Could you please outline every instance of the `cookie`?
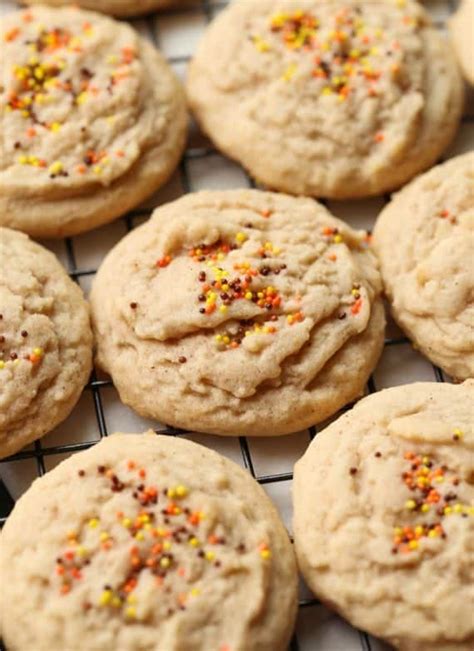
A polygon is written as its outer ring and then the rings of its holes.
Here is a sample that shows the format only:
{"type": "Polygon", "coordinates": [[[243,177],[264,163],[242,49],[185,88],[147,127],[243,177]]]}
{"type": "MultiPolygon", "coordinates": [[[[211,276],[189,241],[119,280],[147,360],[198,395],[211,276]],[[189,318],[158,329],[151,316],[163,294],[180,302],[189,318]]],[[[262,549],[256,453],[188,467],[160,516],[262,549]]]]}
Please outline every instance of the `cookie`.
{"type": "Polygon", "coordinates": [[[1,73],[4,84],[0,89],[1,129],[4,136],[0,145],[0,224],[18,229],[36,237],[60,237],[78,233],[112,220],[137,205],[166,181],[176,166],[184,146],[187,119],[184,98],[179,82],[161,54],[128,25],[93,13],[71,8],[37,7],[8,15],[3,19],[0,39],[2,43],[1,73]]]}
{"type": "Polygon", "coordinates": [[[62,6],[75,4],[87,9],[98,11],[120,17],[135,16],[145,14],[155,10],[166,8],[176,4],[183,4],[184,0],[98,0],[80,0],[74,3],[68,0],[21,0],[26,4],[34,5],[35,4],[47,4],[53,6],[62,6]]]}
{"type": "Polygon", "coordinates": [[[224,153],[240,162],[261,183],[284,192],[336,198],[360,197],[382,193],[398,187],[434,163],[453,137],[460,121],[463,101],[463,85],[452,53],[422,7],[413,1],[325,0],[237,0],[218,16],[206,33],[190,66],[187,85],[189,102],[201,126],[224,153]]]}
{"type": "Polygon", "coordinates": [[[92,334],[89,321],[89,310],[81,290],[68,276],[53,254],[21,234],[10,229],[0,228],[0,257],[2,261],[0,277],[0,458],[11,454],[47,433],[68,416],[77,401],[90,373],[92,364],[92,334]]]}
{"type": "Polygon", "coordinates": [[[100,366],[111,375],[122,400],[142,415],[179,427],[217,434],[278,435],[294,432],[320,421],[363,392],[364,385],[379,356],[383,344],[384,318],[377,261],[367,246],[367,233],[354,231],[314,201],[252,190],[194,193],[156,210],[149,221],[123,239],[108,255],[94,280],[91,299],[100,366]]]}
{"type": "Polygon", "coordinates": [[[450,21],[449,25],[452,44],[464,76],[471,85],[474,85],[474,47],[473,42],[474,8],[474,0],[462,0],[460,5],[457,11],[450,21]]]}
{"type": "Polygon", "coordinates": [[[2,629],[7,649],[47,651],[149,651],[179,649],[199,651],[282,651],[287,648],[297,610],[297,574],[292,545],[275,509],[265,492],[246,471],[217,453],[184,439],[156,435],[151,431],[142,435],[114,434],[87,451],[76,454],[38,480],[17,503],[4,528],[0,542],[1,608],[2,629]]]}
{"type": "Polygon", "coordinates": [[[436,167],[418,178],[396,195],[379,216],[374,231],[374,246],[379,256],[386,293],[390,301],[394,317],[413,342],[430,360],[456,379],[474,378],[474,344],[473,335],[474,313],[474,273],[473,262],[474,240],[474,153],[467,153],[436,167]]]}
{"type": "Polygon", "coordinates": [[[418,383],[389,389],[367,397],[317,436],[294,469],[294,537],[299,566],[308,584],[319,598],[356,626],[386,640],[396,648],[405,651],[469,651],[474,647],[473,588],[474,487],[472,481],[474,469],[474,437],[472,413],[474,382],[468,381],[461,385],[418,383]]]}

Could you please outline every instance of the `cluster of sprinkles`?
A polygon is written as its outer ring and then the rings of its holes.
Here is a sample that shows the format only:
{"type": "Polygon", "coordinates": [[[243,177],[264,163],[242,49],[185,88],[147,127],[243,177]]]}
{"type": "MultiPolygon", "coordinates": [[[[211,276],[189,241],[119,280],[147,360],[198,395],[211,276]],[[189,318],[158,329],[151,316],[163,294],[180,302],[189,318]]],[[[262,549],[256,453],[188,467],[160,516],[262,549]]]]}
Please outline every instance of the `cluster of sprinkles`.
{"type": "MultiPolygon", "coordinates": [[[[390,40],[384,30],[364,20],[359,9],[346,7],[335,11],[330,29],[320,22],[317,16],[305,11],[283,12],[272,15],[269,20],[267,34],[263,37],[257,34],[251,37],[256,49],[263,55],[281,47],[281,43],[294,55],[294,59],[282,73],[282,79],[288,83],[298,71],[300,61],[310,62],[312,78],[321,82],[321,96],[334,95],[342,102],[361,89],[364,94],[374,98],[380,94],[380,82],[385,79],[397,80],[401,76],[403,57],[402,47],[398,40],[390,40]]],[[[400,23],[405,29],[414,29],[417,25],[416,19],[404,12],[405,1],[401,0],[397,4],[399,9],[400,23]]],[[[375,143],[381,143],[384,139],[383,132],[377,132],[374,137],[375,143]]]]}
{"type": "MultiPolygon", "coordinates": [[[[196,298],[198,313],[207,318],[214,313],[227,314],[231,306],[239,301],[251,303],[263,311],[260,315],[250,319],[237,320],[228,325],[228,329],[221,329],[214,335],[217,349],[223,351],[239,348],[244,339],[252,335],[274,335],[285,325],[292,326],[305,320],[305,313],[300,309],[287,313],[283,299],[278,288],[266,281],[271,275],[278,276],[287,270],[287,266],[284,262],[281,248],[270,241],[248,248],[249,254],[262,262],[244,260],[230,264],[227,259],[230,254],[241,249],[249,238],[246,232],[240,230],[227,240],[221,238],[211,244],[202,243],[192,246],[186,251],[186,255],[200,267],[196,272],[198,287],[196,298]],[[226,269],[223,264],[226,260],[227,262],[226,269]]],[[[327,245],[327,258],[332,262],[337,261],[337,245],[347,244],[343,233],[336,227],[325,226],[321,230],[322,241],[327,245]]],[[[348,316],[356,316],[360,313],[363,303],[360,284],[354,283],[348,300],[344,299],[342,308],[337,315],[338,320],[344,319],[348,316]]],[[[172,263],[174,256],[170,254],[165,254],[154,262],[157,270],[166,268],[172,263]]],[[[261,217],[270,218],[274,211],[268,209],[259,211],[261,217]]],[[[364,249],[370,242],[370,233],[358,245],[364,249]]],[[[293,298],[297,306],[301,303],[301,296],[297,294],[293,298]]],[[[135,311],[139,303],[132,301],[129,307],[135,311]]],[[[183,357],[177,361],[184,364],[188,359],[183,357]]],[[[254,228],[253,224],[249,223],[245,227],[254,228]]]]}
{"type": "MultiPolygon", "coordinates": [[[[408,467],[401,475],[401,479],[412,494],[404,506],[406,514],[406,524],[402,523],[394,527],[392,553],[408,554],[419,549],[424,539],[441,538],[446,540],[447,534],[443,525],[445,518],[453,516],[466,517],[474,515],[474,507],[463,503],[458,493],[460,480],[446,465],[440,465],[432,455],[418,454],[412,451],[408,451],[403,455],[408,467]]],[[[457,427],[453,432],[452,438],[455,443],[463,438],[463,432],[457,427]]],[[[376,453],[376,457],[381,457],[381,453],[376,453]]]]}
{"type": "MultiPolygon", "coordinates": [[[[14,350],[11,350],[11,343],[4,334],[0,334],[0,370],[6,369],[10,366],[17,366],[20,362],[23,359],[29,362],[33,367],[38,365],[42,360],[45,354],[43,349],[39,347],[35,347],[29,350],[29,352],[22,354],[14,350]],[[5,352],[5,347],[10,348],[9,352],[5,352]]],[[[23,341],[27,341],[28,335],[29,337],[27,330],[22,329],[20,333],[20,336],[23,341]]],[[[0,314],[0,332],[1,330],[1,326],[4,320],[3,314],[0,314]]]]}
{"type": "Polygon", "coordinates": [[[444,220],[454,225],[457,224],[457,220],[456,216],[452,214],[452,212],[447,209],[442,209],[438,214],[439,217],[444,220]]]}
{"type": "MultiPolygon", "coordinates": [[[[65,97],[72,107],[77,107],[96,98],[113,94],[115,87],[130,76],[130,66],[137,56],[132,45],[119,48],[116,54],[110,55],[104,63],[111,67],[106,86],[95,81],[96,73],[85,66],[80,69],[78,74],[71,74],[74,64],[74,58],[87,51],[88,43],[94,32],[94,28],[88,20],[78,25],[74,31],[59,27],[47,27],[35,22],[34,12],[28,11],[22,14],[20,25],[3,32],[4,47],[20,42],[28,54],[25,63],[15,63],[12,68],[12,82],[10,87],[5,89],[5,112],[14,112],[22,118],[24,125],[23,136],[12,144],[17,155],[16,162],[42,170],[52,179],[77,175],[100,176],[113,157],[122,158],[126,155],[123,150],[107,151],[87,148],[80,152],[76,162],[68,165],[62,160],[49,160],[35,154],[36,139],[44,133],[59,134],[63,126],[61,122],[44,120],[41,116],[43,107],[63,102],[65,97]],[[36,36],[31,37],[32,30],[36,36]]],[[[86,127],[81,127],[82,134],[86,131],[86,127]]],[[[113,121],[114,117],[110,116],[109,120],[113,121]]]]}
{"type": "MultiPolygon", "coordinates": [[[[123,545],[123,533],[128,541],[127,569],[120,581],[114,584],[104,584],[92,602],[83,602],[84,612],[94,608],[104,608],[128,620],[139,619],[140,595],[138,590],[142,576],[147,575],[152,578],[160,599],[167,598],[168,616],[179,610],[185,610],[190,601],[201,594],[201,583],[205,586],[205,577],[211,572],[225,572],[225,554],[231,547],[218,522],[214,524],[209,532],[202,524],[206,519],[206,512],[191,507],[190,490],[186,485],[180,484],[159,488],[149,479],[147,470],[133,460],[128,460],[120,478],[113,468],[103,465],[89,471],[79,470],[78,477],[83,478],[90,474],[98,478],[104,488],[113,493],[125,493],[133,499],[133,505],[129,510],[116,512],[116,521],[112,526],[104,524],[98,515],[92,516],[74,531],[67,532],[63,551],[56,559],[54,572],[57,578],[58,592],[66,596],[81,582],[93,561],[106,554],[118,544],[123,545]],[[197,575],[203,577],[196,586],[196,567],[192,577],[188,564],[196,561],[201,565],[197,575]]],[[[248,550],[242,541],[233,549],[237,554],[256,553],[264,563],[271,559],[271,549],[263,540],[255,549],[248,550]]]]}

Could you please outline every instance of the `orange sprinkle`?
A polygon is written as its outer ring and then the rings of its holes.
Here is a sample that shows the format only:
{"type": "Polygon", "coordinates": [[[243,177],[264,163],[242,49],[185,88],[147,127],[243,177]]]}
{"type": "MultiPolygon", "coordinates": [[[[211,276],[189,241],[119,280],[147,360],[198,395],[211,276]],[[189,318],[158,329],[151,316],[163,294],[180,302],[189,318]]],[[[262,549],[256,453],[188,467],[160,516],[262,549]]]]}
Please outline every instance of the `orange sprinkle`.
{"type": "Polygon", "coordinates": [[[71,588],[70,584],[63,584],[60,589],[60,593],[64,595],[70,592],[71,588]]]}
{"type": "Polygon", "coordinates": [[[381,132],[377,132],[374,136],[374,138],[375,142],[379,143],[383,141],[384,139],[384,134],[381,132]]]}
{"type": "Polygon", "coordinates": [[[351,308],[351,312],[353,315],[357,315],[360,311],[362,304],[362,299],[358,298],[352,306],[351,308]]]}
{"type": "Polygon", "coordinates": [[[4,39],[7,42],[11,42],[15,40],[18,36],[20,33],[20,29],[15,27],[6,32],[4,39]]]}

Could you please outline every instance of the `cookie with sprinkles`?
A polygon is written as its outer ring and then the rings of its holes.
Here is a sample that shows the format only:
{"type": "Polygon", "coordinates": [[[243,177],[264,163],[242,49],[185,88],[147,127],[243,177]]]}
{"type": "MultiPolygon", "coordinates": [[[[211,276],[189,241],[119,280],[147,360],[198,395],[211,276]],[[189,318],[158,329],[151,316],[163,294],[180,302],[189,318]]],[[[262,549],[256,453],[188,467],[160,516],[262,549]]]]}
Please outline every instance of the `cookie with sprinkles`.
{"type": "Polygon", "coordinates": [[[474,14],[474,0],[462,0],[457,11],[451,19],[449,25],[452,44],[464,76],[471,85],[474,85],[474,45],[473,36],[474,14]]]}
{"type": "Polygon", "coordinates": [[[2,82],[0,89],[1,140],[0,145],[0,224],[18,229],[36,237],[60,237],[78,233],[112,220],[137,205],[166,181],[176,166],[184,146],[187,119],[183,92],[174,74],[161,54],[128,25],[100,15],[75,8],[51,8],[40,6],[8,15],[2,21],[0,36],[2,55],[0,62],[2,82]]]}
{"type": "Polygon", "coordinates": [[[474,437],[473,420],[474,380],[469,380],[460,385],[437,383],[417,383],[388,389],[365,398],[317,436],[295,468],[293,490],[295,544],[299,568],[316,596],[356,626],[385,640],[401,651],[470,651],[474,646],[474,621],[472,615],[474,573],[474,437]]]}
{"type": "Polygon", "coordinates": [[[92,334],[89,321],[89,310],[79,286],[70,279],[54,255],[22,234],[9,229],[0,228],[0,256],[1,260],[0,287],[0,458],[11,454],[47,433],[68,416],[88,379],[92,363],[92,334]]]}
{"type": "Polygon", "coordinates": [[[37,4],[45,4],[58,7],[75,4],[85,9],[89,9],[120,17],[136,16],[148,13],[152,11],[170,7],[174,4],[179,5],[189,4],[189,1],[183,0],[80,0],[73,2],[70,0],[22,0],[24,4],[34,5],[37,4]]]}
{"type": "Polygon", "coordinates": [[[246,471],[217,453],[185,439],[157,436],[151,431],[142,435],[114,434],[87,451],[74,455],[37,481],[17,503],[2,532],[0,543],[0,569],[2,580],[0,619],[7,649],[47,651],[169,651],[176,648],[197,651],[285,651],[295,620],[297,601],[297,575],[293,549],[284,526],[266,493],[246,471]]]}
{"type": "Polygon", "coordinates": [[[291,433],[320,421],[360,394],[382,350],[385,319],[380,295],[381,287],[376,258],[370,248],[370,239],[365,231],[356,232],[330,214],[324,207],[313,200],[251,190],[194,193],[156,210],[150,220],[123,239],[107,256],[93,283],[91,302],[97,340],[99,365],[111,375],[123,401],[141,414],[178,427],[219,434],[277,435],[291,433]]]}
{"type": "Polygon", "coordinates": [[[337,198],[365,197],[395,189],[435,162],[454,136],[460,120],[463,101],[463,84],[449,45],[433,26],[427,13],[419,4],[410,0],[237,0],[218,16],[205,34],[189,69],[187,88],[190,105],[202,127],[221,150],[244,165],[255,179],[270,188],[290,193],[337,198]]]}
{"type": "Polygon", "coordinates": [[[379,256],[384,284],[394,317],[420,351],[454,378],[460,380],[474,376],[474,265],[473,261],[474,243],[474,152],[454,158],[419,177],[395,196],[378,218],[374,232],[374,247],[379,256]]]}

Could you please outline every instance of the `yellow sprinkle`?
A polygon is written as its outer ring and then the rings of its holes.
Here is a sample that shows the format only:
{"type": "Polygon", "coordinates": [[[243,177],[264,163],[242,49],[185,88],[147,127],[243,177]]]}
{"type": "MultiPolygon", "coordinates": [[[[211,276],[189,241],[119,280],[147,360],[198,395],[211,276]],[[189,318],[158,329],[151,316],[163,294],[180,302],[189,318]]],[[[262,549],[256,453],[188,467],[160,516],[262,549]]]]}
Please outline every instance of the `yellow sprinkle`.
{"type": "Polygon", "coordinates": [[[172,545],[171,544],[169,541],[164,541],[163,544],[163,548],[168,551],[169,550],[170,550],[172,545]]]}
{"type": "Polygon", "coordinates": [[[340,234],[336,234],[333,239],[334,243],[338,244],[343,242],[343,238],[340,234]]]}
{"type": "Polygon", "coordinates": [[[122,603],[120,598],[116,596],[114,596],[111,602],[111,605],[116,608],[117,608],[121,607],[122,603]]]}
{"type": "Polygon", "coordinates": [[[106,532],[101,532],[100,537],[100,541],[103,542],[107,541],[109,538],[109,534],[106,532]]]}
{"type": "Polygon", "coordinates": [[[95,174],[100,175],[102,172],[102,167],[99,165],[97,165],[93,167],[93,171],[95,174]]]}
{"type": "Polygon", "coordinates": [[[394,530],[394,535],[397,536],[401,536],[403,532],[403,529],[400,527],[395,527],[394,530]]]}
{"type": "Polygon", "coordinates": [[[48,170],[50,174],[56,174],[60,173],[63,169],[63,165],[60,161],[56,161],[50,165],[48,170]]]}
{"type": "Polygon", "coordinates": [[[0,360],[0,369],[4,369],[5,365],[5,362],[2,360],[0,360]]]}
{"type": "Polygon", "coordinates": [[[165,557],[163,557],[160,561],[160,566],[164,568],[168,568],[169,567],[171,563],[169,558],[165,557]]]}
{"type": "Polygon", "coordinates": [[[285,72],[283,73],[282,78],[283,81],[290,81],[293,77],[295,74],[297,70],[297,66],[294,62],[287,67],[287,68],[285,72]]]}
{"type": "Polygon", "coordinates": [[[145,536],[143,532],[139,531],[134,535],[135,539],[139,541],[143,541],[145,538],[145,536]]]}
{"type": "Polygon", "coordinates": [[[421,536],[423,534],[424,530],[424,528],[420,525],[419,525],[415,527],[415,534],[419,536],[421,536]]]}
{"type": "Polygon", "coordinates": [[[444,477],[442,476],[438,476],[434,478],[437,483],[443,483],[444,481],[444,477]]]}
{"type": "Polygon", "coordinates": [[[242,232],[238,232],[235,239],[236,239],[236,242],[241,244],[247,240],[247,238],[246,234],[242,232]]]}
{"type": "Polygon", "coordinates": [[[130,607],[126,609],[125,613],[127,617],[132,619],[136,617],[136,610],[134,607],[130,607]]]}
{"type": "Polygon", "coordinates": [[[265,560],[268,560],[271,556],[271,551],[267,549],[263,549],[260,553],[261,557],[265,560]]]}
{"type": "Polygon", "coordinates": [[[327,86],[325,87],[324,87],[322,91],[322,95],[327,96],[327,95],[331,95],[333,92],[331,88],[327,86]]]}
{"type": "Polygon", "coordinates": [[[211,561],[215,559],[215,555],[214,552],[210,551],[207,551],[205,555],[206,560],[211,561]]]}
{"type": "Polygon", "coordinates": [[[127,596],[127,603],[132,604],[136,603],[137,601],[137,599],[135,595],[131,594],[127,596]]]}
{"type": "Polygon", "coordinates": [[[176,488],[176,493],[177,497],[182,498],[186,497],[188,494],[188,489],[183,485],[178,485],[176,488]]]}
{"type": "Polygon", "coordinates": [[[450,506],[446,506],[444,509],[444,514],[447,515],[451,514],[452,512],[452,508],[450,506]]]}
{"type": "Polygon", "coordinates": [[[215,339],[218,343],[221,343],[223,338],[222,335],[217,335],[216,334],[215,339]]]}
{"type": "Polygon", "coordinates": [[[50,125],[50,130],[55,133],[59,131],[61,127],[61,124],[57,122],[55,122],[50,125]]]}
{"type": "Polygon", "coordinates": [[[418,549],[419,545],[418,541],[414,540],[410,540],[408,544],[409,549],[414,550],[418,549]]]}
{"type": "Polygon", "coordinates": [[[460,503],[454,505],[453,509],[455,513],[461,513],[463,511],[463,507],[460,503]]]}
{"type": "Polygon", "coordinates": [[[89,520],[88,525],[91,528],[95,528],[98,526],[99,522],[100,521],[96,518],[93,518],[89,520]]]}
{"type": "Polygon", "coordinates": [[[23,165],[28,164],[28,157],[24,155],[22,155],[18,158],[18,162],[23,165]]]}
{"type": "Polygon", "coordinates": [[[464,436],[464,432],[458,428],[455,428],[453,433],[455,437],[462,438],[464,436]]]}
{"type": "Polygon", "coordinates": [[[88,550],[83,546],[79,546],[76,548],[76,552],[79,556],[83,557],[87,555],[88,554],[88,550]]]}
{"type": "Polygon", "coordinates": [[[113,65],[118,63],[118,57],[115,55],[109,55],[106,60],[108,64],[113,65]]]}
{"type": "Polygon", "coordinates": [[[245,299],[250,300],[253,298],[253,293],[249,291],[247,292],[246,292],[244,296],[245,296],[245,299]]]}
{"type": "Polygon", "coordinates": [[[121,523],[122,523],[123,526],[127,528],[131,527],[132,523],[131,519],[129,518],[124,518],[121,523]]]}
{"type": "Polygon", "coordinates": [[[190,595],[193,596],[198,596],[200,594],[200,590],[198,588],[194,588],[190,591],[190,595]]]}
{"type": "Polygon", "coordinates": [[[416,507],[416,503],[414,500],[410,499],[411,500],[407,500],[405,504],[405,507],[410,510],[414,510],[416,507]]]}
{"type": "Polygon", "coordinates": [[[80,105],[84,103],[87,100],[88,94],[86,91],[82,91],[76,98],[76,104],[80,105]]]}
{"type": "Polygon", "coordinates": [[[105,606],[110,604],[112,600],[112,594],[111,590],[104,590],[99,599],[99,605],[101,606],[105,606]]]}
{"type": "Polygon", "coordinates": [[[425,513],[429,511],[430,509],[430,505],[428,504],[423,504],[421,507],[421,511],[425,513]]]}
{"type": "Polygon", "coordinates": [[[220,305],[219,311],[222,313],[226,313],[228,311],[228,307],[226,305],[222,305],[221,307],[220,305]]]}
{"type": "Polygon", "coordinates": [[[189,540],[189,544],[194,547],[198,547],[200,544],[199,540],[196,538],[194,537],[189,540]]]}
{"type": "Polygon", "coordinates": [[[43,356],[44,352],[42,348],[34,348],[33,353],[37,356],[43,356]]]}
{"type": "Polygon", "coordinates": [[[429,539],[430,538],[434,538],[438,536],[438,534],[436,530],[435,529],[431,529],[428,534],[429,539]]]}

